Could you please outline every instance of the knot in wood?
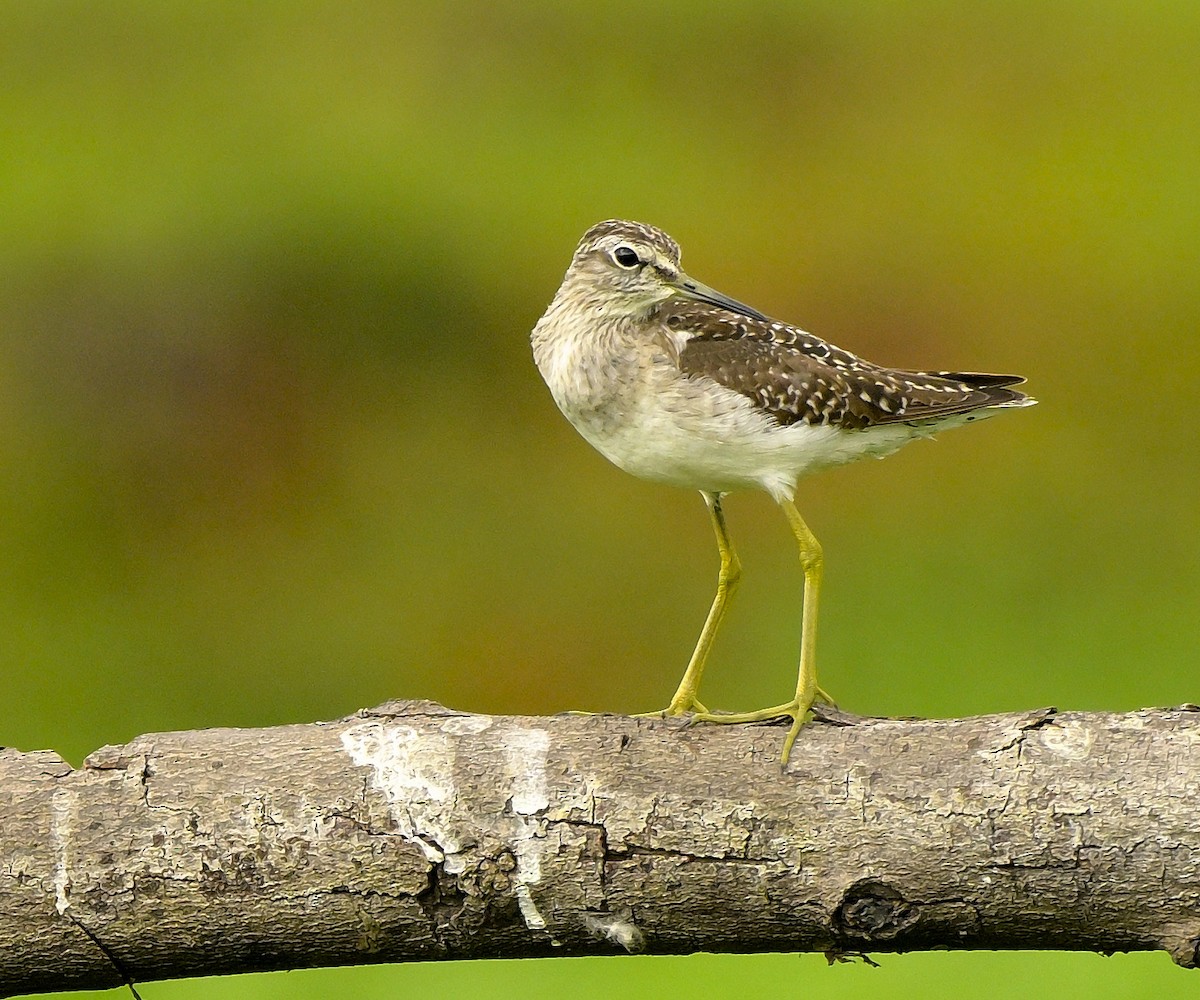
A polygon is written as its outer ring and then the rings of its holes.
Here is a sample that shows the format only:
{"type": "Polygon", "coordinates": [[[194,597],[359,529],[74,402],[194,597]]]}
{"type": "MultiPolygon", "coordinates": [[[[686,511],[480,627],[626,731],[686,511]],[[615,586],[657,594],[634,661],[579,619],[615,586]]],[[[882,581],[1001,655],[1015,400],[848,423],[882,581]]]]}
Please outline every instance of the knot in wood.
{"type": "Polygon", "coordinates": [[[877,940],[893,939],[918,921],[918,907],[906,901],[901,893],[889,884],[878,880],[861,880],[848,888],[833,918],[833,926],[848,936],[877,940]]]}

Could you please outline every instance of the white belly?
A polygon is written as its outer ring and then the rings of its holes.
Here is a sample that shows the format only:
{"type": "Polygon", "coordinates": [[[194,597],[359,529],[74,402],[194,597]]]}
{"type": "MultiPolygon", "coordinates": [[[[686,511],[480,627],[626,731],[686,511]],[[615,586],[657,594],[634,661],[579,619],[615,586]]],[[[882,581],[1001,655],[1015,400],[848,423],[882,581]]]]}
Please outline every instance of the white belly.
{"type": "Polygon", "coordinates": [[[698,405],[695,397],[671,406],[662,396],[647,396],[623,415],[623,420],[594,423],[586,419],[572,421],[584,437],[617,466],[639,477],[686,488],[719,493],[743,489],[763,489],[777,499],[791,499],[796,481],[803,476],[869,456],[884,457],[922,433],[904,424],[853,430],[799,422],[785,427],[757,411],[749,400],[723,387],[716,395],[711,384],[705,385],[701,399],[717,405],[698,405]]]}

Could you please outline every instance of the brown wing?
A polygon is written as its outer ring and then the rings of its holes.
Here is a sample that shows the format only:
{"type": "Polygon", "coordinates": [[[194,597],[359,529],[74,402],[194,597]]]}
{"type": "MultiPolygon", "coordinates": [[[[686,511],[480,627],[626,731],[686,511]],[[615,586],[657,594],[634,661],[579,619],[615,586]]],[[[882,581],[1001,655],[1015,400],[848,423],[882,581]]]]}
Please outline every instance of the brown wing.
{"type": "Polygon", "coordinates": [[[852,430],[885,423],[934,421],[954,414],[1022,401],[1026,395],[1007,387],[1024,381],[1020,376],[947,372],[916,372],[888,369],[865,361],[798,328],[772,321],[758,321],[699,303],[673,302],[663,315],[668,327],[677,334],[691,332],[679,350],[679,366],[686,375],[709,378],[747,397],[779,423],[835,424],[852,430]]]}

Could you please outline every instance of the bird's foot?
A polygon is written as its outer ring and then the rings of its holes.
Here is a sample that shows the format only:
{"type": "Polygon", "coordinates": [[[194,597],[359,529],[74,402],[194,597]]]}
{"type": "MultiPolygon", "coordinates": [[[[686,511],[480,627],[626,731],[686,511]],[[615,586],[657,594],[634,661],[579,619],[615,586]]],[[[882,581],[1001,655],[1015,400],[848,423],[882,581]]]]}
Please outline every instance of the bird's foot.
{"type": "Polygon", "coordinates": [[[738,713],[710,712],[700,711],[692,716],[692,721],[725,724],[749,724],[789,717],[793,722],[784,740],[781,756],[781,763],[786,765],[799,731],[808,719],[813,703],[818,700],[833,704],[827,694],[818,688],[807,698],[798,697],[787,703],[752,712],[738,713]]]}
{"type": "MultiPolygon", "coordinates": [[[[661,710],[633,714],[631,718],[646,719],[658,719],[675,718],[696,713],[705,714],[710,714],[709,709],[694,698],[676,697],[667,707],[661,710]]],[[[579,710],[568,710],[559,714],[571,716],[590,716],[605,713],[598,713],[579,710]]]]}

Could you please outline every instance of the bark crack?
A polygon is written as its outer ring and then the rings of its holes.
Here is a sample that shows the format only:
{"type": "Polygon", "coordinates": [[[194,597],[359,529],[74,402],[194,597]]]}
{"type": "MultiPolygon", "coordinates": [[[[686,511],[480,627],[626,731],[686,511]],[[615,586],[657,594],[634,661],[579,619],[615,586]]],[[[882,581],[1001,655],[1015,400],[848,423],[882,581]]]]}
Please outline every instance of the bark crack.
{"type": "Polygon", "coordinates": [[[113,967],[119,977],[122,984],[127,987],[135,1000],[142,1000],[131,975],[117,956],[104,942],[80,920],[72,914],[68,912],[63,914],[69,921],[83,933],[113,967]]]}

